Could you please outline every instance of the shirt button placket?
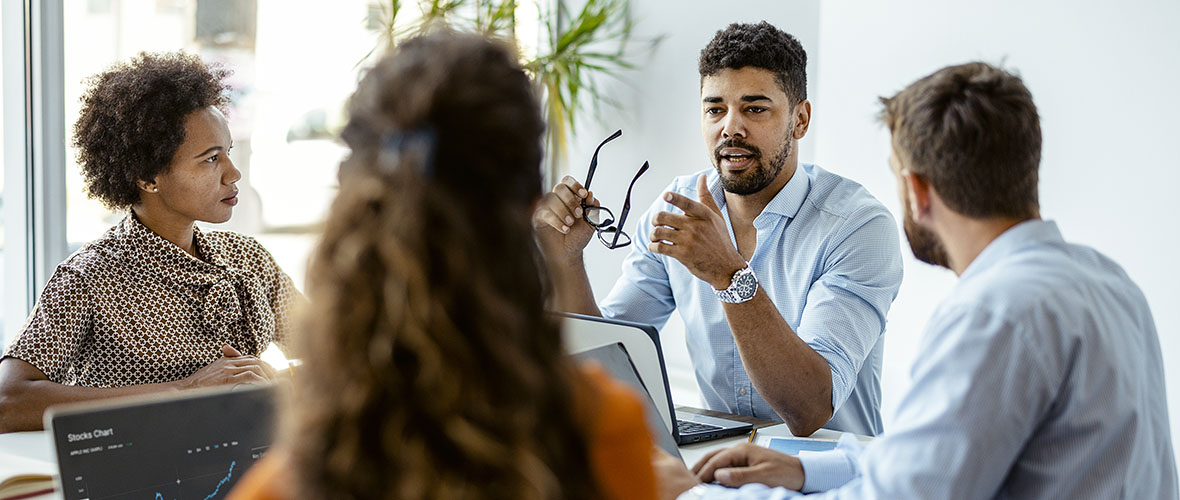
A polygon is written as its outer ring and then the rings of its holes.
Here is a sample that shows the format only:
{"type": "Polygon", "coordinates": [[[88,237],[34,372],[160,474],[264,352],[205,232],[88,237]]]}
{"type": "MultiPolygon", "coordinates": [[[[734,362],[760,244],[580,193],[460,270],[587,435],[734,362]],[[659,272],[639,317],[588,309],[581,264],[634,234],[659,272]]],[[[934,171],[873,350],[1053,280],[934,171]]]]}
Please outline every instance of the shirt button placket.
{"type": "Polygon", "coordinates": [[[737,406],[740,414],[747,415],[753,415],[753,410],[751,403],[750,405],[749,391],[747,388],[745,381],[741,381],[736,392],[737,406]]]}

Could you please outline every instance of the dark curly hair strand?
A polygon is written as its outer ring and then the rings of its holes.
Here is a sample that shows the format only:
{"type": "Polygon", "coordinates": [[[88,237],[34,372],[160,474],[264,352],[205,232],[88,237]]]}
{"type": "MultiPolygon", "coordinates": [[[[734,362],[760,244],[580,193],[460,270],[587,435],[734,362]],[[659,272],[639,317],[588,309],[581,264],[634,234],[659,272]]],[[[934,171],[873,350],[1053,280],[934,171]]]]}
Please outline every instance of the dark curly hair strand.
{"type": "Polygon", "coordinates": [[[228,88],[224,81],[231,72],[217,64],[206,64],[196,55],[181,51],[157,54],[142,52],[129,61],[118,63],[107,70],[87,79],[80,115],[74,126],[73,144],[77,150],[77,160],[84,176],[87,193],[113,209],[126,209],[140,201],[137,180],[149,180],[167,169],[184,138],[184,119],[190,113],[213,105],[224,112],[229,102],[228,88]]]}

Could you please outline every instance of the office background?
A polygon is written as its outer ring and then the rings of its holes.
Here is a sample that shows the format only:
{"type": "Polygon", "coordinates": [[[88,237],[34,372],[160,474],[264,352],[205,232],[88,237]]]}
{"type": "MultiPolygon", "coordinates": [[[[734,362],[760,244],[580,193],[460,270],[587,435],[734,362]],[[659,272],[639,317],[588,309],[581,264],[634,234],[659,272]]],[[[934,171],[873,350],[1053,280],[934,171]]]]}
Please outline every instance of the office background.
{"type": "MultiPolygon", "coordinates": [[[[876,120],[879,96],[891,95],[909,83],[944,66],[974,60],[1000,63],[1022,75],[1041,113],[1044,140],[1040,190],[1042,216],[1057,221],[1067,240],[1092,246],[1119,262],[1145,293],[1154,314],[1167,370],[1168,401],[1174,436],[1180,428],[1180,264],[1174,256],[1180,246],[1180,221],[1176,218],[1180,184],[1180,156],[1174,151],[1180,137],[1180,94],[1175,90],[1180,71],[1180,2],[1170,0],[1113,3],[1099,0],[978,2],[931,0],[728,1],[686,0],[675,3],[676,16],[666,14],[671,2],[637,1],[640,31],[668,35],[653,58],[625,84],[614,84],[613,92],[627,103],[616,118],[582,128],[569,163],[575,176],[581,177],[595,145],[618,126],[625,134],[604,150],[594,182],[597,196],[610,206],[620,206],[627,182],[644,159],[653,168],[638,181],[632,203],[643,210],[674,177],[709,167],[700,133],[696,56],[715,31],[730,22],[766,20],[797,36],[808,52],[808,92],[813,104],[812,128],[800,145],[800,158],[860,182],[900,219],[902,213],[895,182],[888,168],[889,134],[876,120]]],[[[887,431],[897,404],[909,384],[909,371],[925,323],[936,304],[955,284],[954,274],[919,262],[904,248],[905,279],[888,317],[883,374],[883,416],[887,431]]],[[[694,403],[695,389],[677,315],[663,331],[678,403],[694,403]]],[[[609,292],[625,254],[592,243],[586,253],[592,284],[599,298],[609,292]]]]}
{"type": "MultiPolygon", "coordinates": [[[[1041,180],[1042,216],[1057,221],[1067,239],[1095,247],[1120,262],[1145,293],[1154,312],[1165,359],[1173,432],[1180,431],[1180,370],[1172,359],[1180,354],[1180,265],[1173,256],[1180,245],[1180,224],[1174,220],[1180,165],[1174,146],[1180,136],[1180,98],[1174,90],[1180,74],[1180,2],[1173,0],[1109,1],[943,1],[797,0],[781,1],[633,0],[637,38],[664,38],[622,81],[602,81],[601,88],[623,106],[580,124],[568,158],[569,172],[581,179],[594,146],[617,127],[625,134],[603,151],[594,187],[600,199],[611,208],[621,206],[627,182],[645,159],[653,166],[636,185],[632,209],[643,211],[673,177],[709,167],[699,128],[697,54],[716,30],[731,22],[767,20],[797,36],[809,54],[809,95],[814,107],[811,130],[800,146],[800,158],[861,182],[900,218],[895,184],[887,166],[888,132],[876,122],[877,99],[945,65],[980,59],[1020,72],[1041,110],[1044,139],[1041,180]]],[[[3,2],[4,136],[0,265],[0,342],[11,340],[51,266],[120,218],[84,196],[67,137],[76,116],[82,78],[141,50],[189,49],[233,67],[238,94],[230,118],[236,144],[234,155],[249,185],[229,227],[258,237],[302,287],[305,259],[334,188],[334,168],[344,150],[326,134],[341,120],[341,104],[355,84],[359,62],[376,41],[365,20],[374,7],[366,0],[315,1],[309,0],[65,0],[55,16],[55,2],[31,1],[35,77],[26,88],[22,2],[3,2]],[[35,54],[60,42],[61,60],[38,59],[35,54]],[[24,114],[25,88],[33,89],[31,114],[24,114]],[[36,121],[32,140],[25,132],[28,118],[36,121]],[[57,92],[61,100],[39,100],[57,92]],[[255,23],[237,23],[252,14],[255,23]]],[[[906,249],[904,284],[888,318],[883,379],[885,428],[904,390],[926,318],[955,282],[953,274],[918,263],[906,249]]],[[[698,404],[678,316],[663,329],[675,399],[682,404],[698,404]]],[[[586,253],[592,284],[599,298],[608,293],[626,250],[609,251],[593,242],[586,253]]]]}

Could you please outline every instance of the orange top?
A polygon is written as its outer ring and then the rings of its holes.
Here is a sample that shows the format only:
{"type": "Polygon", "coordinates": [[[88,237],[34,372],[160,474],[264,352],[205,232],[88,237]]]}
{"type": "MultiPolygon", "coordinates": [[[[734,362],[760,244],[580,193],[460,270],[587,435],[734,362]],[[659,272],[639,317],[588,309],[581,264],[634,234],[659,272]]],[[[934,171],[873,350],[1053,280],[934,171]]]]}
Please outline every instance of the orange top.
{"type": "MultiPolygon", "coordinates": [[[[599,393],[595,407],[597,417],[593,423],[589,443],[593,471],[607,499],[655,499],[657,495],[654,471],[652,465],[653,443],[646,426],[643,407],[630,388],[612,379],[599,366],[585,366],[582,371],[599,393]]],[[[228,495],[227,500],[290,500],[295,498],[287,489],[290,483],[287,479],[292,472],[280,455],[273,453],[254,465],[228,495]]]]}
{"type": "Polygon", "coordinates": [[[598,390],[600,399],[597,403],[598,413],[590,433],[589,446],[593,471],[606,499],[657,499],[656,479],[652,463],[653,443],[647,427],[643,406],[632,389],[613,379],[600,366],[590,365],[583,368],[584,373],[598,390]]]}

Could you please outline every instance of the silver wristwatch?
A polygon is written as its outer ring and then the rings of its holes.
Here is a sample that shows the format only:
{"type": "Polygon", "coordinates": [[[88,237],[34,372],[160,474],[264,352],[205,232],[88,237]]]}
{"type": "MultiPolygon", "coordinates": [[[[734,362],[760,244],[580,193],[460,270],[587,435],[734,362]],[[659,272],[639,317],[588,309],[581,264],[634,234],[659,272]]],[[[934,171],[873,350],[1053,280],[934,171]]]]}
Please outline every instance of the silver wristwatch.
{"type": "Polygon", "coordinates": [[[740,303],[748,301],[754,297],[758,289],[758,281],[753,271],[747,262],[746,266],[735,272],[731,279],[730,285],[725,290],[714,290],[715,294],[722,303],[740,303]]]}

